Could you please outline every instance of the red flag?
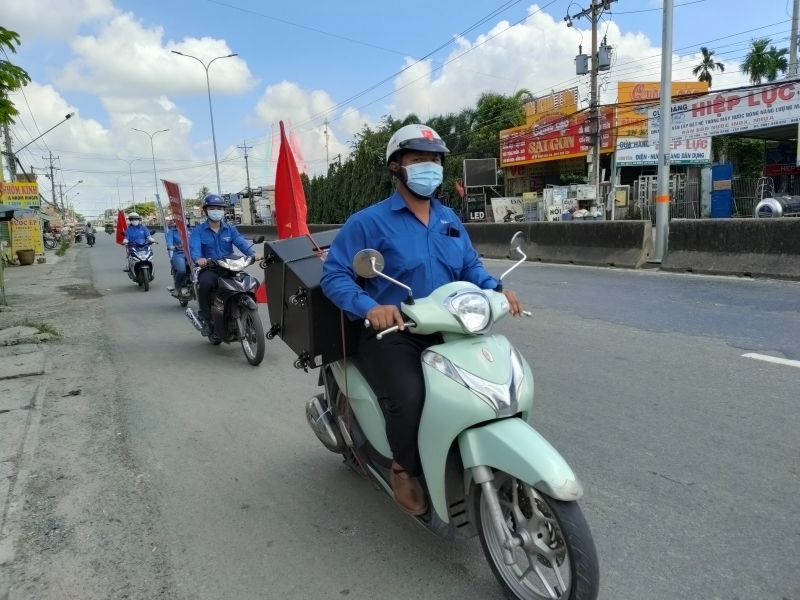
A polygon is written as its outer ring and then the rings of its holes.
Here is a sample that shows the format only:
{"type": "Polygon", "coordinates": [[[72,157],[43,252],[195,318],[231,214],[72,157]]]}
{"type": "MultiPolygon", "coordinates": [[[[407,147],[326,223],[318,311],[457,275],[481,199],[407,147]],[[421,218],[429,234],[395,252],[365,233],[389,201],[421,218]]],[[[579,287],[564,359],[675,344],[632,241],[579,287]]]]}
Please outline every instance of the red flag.
{"type": "Polygon", "coordinates": [[[276,172],[275,189],[275,221],[277,226],[279,239],[294,237],[310,234],[306,223],[307,213],[306,202],[302,183],[295,159],[285,132],[284,125],[281,120],[280,125],[281,142],[276,172]]]}
{"type": "Polygon", "coordinates": [[[118,210],[117,222],[116,237],[116,243],[121,245],[123,241],[125,232],[127,228],[127,223],[125,214],[122,210],[118,210]]]}
{"type": "Polygon", "coordinates": [[[179,184],[165,180],[161,180],[165,188],[169,200],[170,210],[174,218],[177,230],[178,230],[185,256],[187,257],[190,267],[195,266],[191,258],[189,248],[189,239],[186,222],[186,215],[179,184]]]}

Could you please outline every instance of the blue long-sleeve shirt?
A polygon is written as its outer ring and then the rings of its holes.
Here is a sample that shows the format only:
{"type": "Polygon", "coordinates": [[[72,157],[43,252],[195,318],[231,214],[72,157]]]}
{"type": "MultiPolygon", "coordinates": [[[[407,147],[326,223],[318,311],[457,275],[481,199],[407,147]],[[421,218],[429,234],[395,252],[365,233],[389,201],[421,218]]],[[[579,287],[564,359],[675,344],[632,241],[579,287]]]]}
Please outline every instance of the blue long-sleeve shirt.
{"type": "Polygon", "coordinates": [[[141,224],[137,226],[129,225],[125,231],[124,236],[131,244],[140,245],[145,245],[151,235],[150,230],[145,226],[141,224]]]}
{"type": "Polygon", "coordinates": [[[357,276],[352,267],[353,258],[358,251],[368,248],[378,250],[385,258],[383,273],[411,287],[414,297],[421,298],[429,295],[440,286],[456,281],[468,281],[484,289],[495,289],[500,283],[486,271],[470,240],[466,230],[454,212],[436,200],[432,200],[429,222],[427,227],[410,211],[401,195],[396,192],[391,197],[351,216],[334,240],[324,264],[321,285],[323,292],[336,306],[347,312],[351,319],[364,318],[369,310],[379,305],[400,305],[406,298],[407,292],[398,286],[380,278],[366,279],[364,290],[356,284],[357,276]]]}
{"type": "Polygon", "coordinates": [[[173,253],[178,253],[183,254],[184,251],[182,242],[179,231],[175,227],[174,229],[168,228],[165,234],[166,241],[167,247],[174,247],[173,253]]]}
{"type": "Polygon", "coordinates": [[[202,258],[216,260],[233,254],[234,246],[247,256],[252,256],[256,254],[254,248],[234,226],[223,221],[217,234],[212,230],[207,221],[193,228],[189,241],[191,258],[194,262],[202,258]]]}

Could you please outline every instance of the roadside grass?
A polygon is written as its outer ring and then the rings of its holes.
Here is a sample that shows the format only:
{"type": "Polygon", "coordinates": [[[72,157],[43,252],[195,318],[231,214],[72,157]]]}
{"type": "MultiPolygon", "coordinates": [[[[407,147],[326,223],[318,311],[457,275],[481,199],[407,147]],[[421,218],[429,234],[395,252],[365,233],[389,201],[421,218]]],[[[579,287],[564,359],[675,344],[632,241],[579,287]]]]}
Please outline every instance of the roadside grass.
{"type": "Polygon", "coordinates": [[[60,257],[64,255],[69,247],[70,247],[70,243],[65,239],[62,239],[60,247],[55,251],[55,254],[60,257]]]}
{"type": "Polygon", "coordinates": [[[47,333],[51,335],[56,339],[61,338],[61,334],[60,330],[50,323],[43,321],[39,321],[28,319],[24,319],[15,323],[10,326],[22,326],[35,328],[41,333],[47,333]]]}

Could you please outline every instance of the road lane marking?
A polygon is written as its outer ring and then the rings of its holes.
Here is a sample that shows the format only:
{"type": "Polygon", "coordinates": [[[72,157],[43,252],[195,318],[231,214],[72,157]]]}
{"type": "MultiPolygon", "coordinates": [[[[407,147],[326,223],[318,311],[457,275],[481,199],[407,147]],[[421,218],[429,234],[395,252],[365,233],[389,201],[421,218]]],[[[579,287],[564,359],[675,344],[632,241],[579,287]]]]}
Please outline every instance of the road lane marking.
{"type": "Polygon", "coordinates": [[[800,361],[787,359],[766,355],[755,353],[749,353],[741,355],[743,357],[750,358],[763,361],[768,362],[790,366],[796,367],[800,368],[800,361]]]}

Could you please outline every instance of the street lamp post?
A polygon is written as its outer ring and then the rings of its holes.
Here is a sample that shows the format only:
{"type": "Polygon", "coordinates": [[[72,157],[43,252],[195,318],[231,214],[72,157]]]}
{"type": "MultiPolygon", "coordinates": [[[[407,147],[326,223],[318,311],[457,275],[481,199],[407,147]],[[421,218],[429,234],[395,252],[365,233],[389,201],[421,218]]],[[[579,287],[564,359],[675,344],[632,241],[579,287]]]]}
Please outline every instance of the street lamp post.
{"type": "Polygon", "coordinates": [[[155,189],[155,194],[156,202],[162,226],[166,228],[165,220],[158,190],[158,182],[154,152],[153,137],[159,133],[168,132],[170,129],[161,130],[157,131],[152,134],[150,134],[145,131],[135,128],[131,128],[132,130],[144,133],[149,136],[151,144],[151,150],[153,165],[155,189]]]}
{"type": "Polygon", "coordinates": [[[122,209],[121,202],[121,198],[119,186],[119,179],[120,177],[124,177],[124,175],[121,175],[116,178],[116,182],[118,194],[118,205],[120,210],[122,209]]]}
{"type": "Polygon", "coordinates": [[[217,150],[216,144],[210,88],[209,69],[212,63],[219,59],[239,56],[235,53],[224,56],[220,56],[213,59],[207,64],[195,56],[188,55],[177,51],[172,50],[171,52],[178,55],[195,59],[202,64],[206,72],[207,82],[207,86],[212,134],[212,139],[214,151],[218,194],[222,195],[221,188],[217,150]]]}
{"type": "Polygon", "coordinates": [[[130,180],[132,195],[132,200],[134,211],[136,211],[136,206],[135,199],[133,182],[132,177],[132,162],[142,159],[140,158],[133,159],[129,161],[125,159],[118,158],[129,165],[129,170],[130,180]]]}

